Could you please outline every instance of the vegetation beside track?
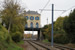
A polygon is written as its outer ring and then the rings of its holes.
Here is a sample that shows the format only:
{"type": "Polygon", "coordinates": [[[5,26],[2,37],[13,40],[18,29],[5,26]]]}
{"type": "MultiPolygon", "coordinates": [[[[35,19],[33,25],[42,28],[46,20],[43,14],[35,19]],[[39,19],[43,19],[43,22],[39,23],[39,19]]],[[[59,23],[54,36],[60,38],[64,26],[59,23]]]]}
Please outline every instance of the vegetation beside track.
{"type": "Polygon", "coordinates": [[[24,49],[19,46],[14,42],[12,40],[10,36],[10,35],[6,29],[7,28],[4,28],[0,23],[0,50],[22,50],[24,49]]]}
{"type": "Polygon", "coordinates": [[[4,0],[2,3],[1,7],[4,9],[0,9],[0,18],[2,18],[2,23],[0,23],[0,50],[22,50],[24,49],[17,45],[18,41],[19,43],[23,38],[23,33],[26,20],[26,17],[25,19],[23,15],[24,15],[23,11],[24,13],[24,10],[22,10],[20,4],[16,2],[18,1],[13,0],[11,0],[7,1],[9,0],[4,0]],[[18,12],[21,10],[23,12],[18,12]]]}
{"type": "MultiPolygon", "coordinates": [[[[74,45],[75,47],[74,43],[75,45],[75,9],[72,11],[71,12],[68,16],[63,17],[59,17],[53,24],[54,24],[54,30],[53,28],[54,32],[54,38],[53,36],[54,40],[54,43],[66,45],[71,47],[75,48],[74,45]]],[[[41,29],[43,34],[44,40],[45,42],[46,40],[44,39],[48,39],[49,42],[51,42],[51,34],[52,24],[48,24],[50,25],[46,25],[41,29]]]]}

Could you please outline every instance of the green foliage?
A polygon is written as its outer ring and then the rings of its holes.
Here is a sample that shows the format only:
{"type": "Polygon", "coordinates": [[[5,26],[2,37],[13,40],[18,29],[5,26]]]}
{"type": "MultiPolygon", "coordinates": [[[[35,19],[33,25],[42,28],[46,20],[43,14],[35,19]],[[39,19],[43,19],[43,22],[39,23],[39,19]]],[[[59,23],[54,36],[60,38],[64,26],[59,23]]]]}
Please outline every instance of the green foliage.
{"type": "Polygon", "coordinates": [[[26,19],[24,18],[24,9],[21,9],[21,6],[17,3],[17,1],[14,0],[9,0],[9,1],[8,0],[4,0],[4,5],[1,6],[5,9],[1,10],[1,16],[3,21],[6,24],[6,28],[8,29],[8,33],[10,33],[11,31],[16,31],[16,29],[18,29],[18,31],[19,31],[23,33],[24,30],[25,22],[26,22],[26,19]],[[18,26],[18,27],[15,27],[18,26]],[[11,28],[14,28],[14,29],[11,28]],[[15,29],[15,28],[17,28],[15,29]],[[15,25],[16,25],[16,26],[15,25]],[[15,29],[15,30],[14,30],[15,29]]]}
{"type": "MultiPolygon", "coordinates": [[[[23,49],[17,46],[17,45],[12,42],[11,37],[7,30],[0,24],[0,50],[23,50],[23,49]]],[[[18,32],[17,31],[17,33],[18,33],[18,32]]]]}
{"type": "Polygon", "coordinates": [[[22,39],[21,41],[16,44],[21,44],[19,45],[24,44],[24,42],[22,39]]]}
{"type": "Polygon", "coordinates": [[[23,50],[23,48],[21,48],[14,43],[12,42],[9,44],[5,42],[0,42],[0,50],[23,50]]]}
{"type": "MultiPolygon", "coordinates": [[[[18,41],[20,40],[20,37],[17,36],[20,36],[23,37],[22,35],[23,35],[23,33],[25,28],[24,26],[25,26],[26,19],[24,18],[24,14],[25,14],[24,11],[25,11],[24,9],[21,9],[21,6],[19,5],[19,3],[17,3],[17,1],[14,0],[10,0],[8,1],[8,0],[4,0],[4,2],[2,6],[3,7],[3,10],[2,9],[0,14],[1,14],[1,17],[3,21],[2,22],[5,23],[6,27],[8,31],[8,33],[13,37],[14,41],[16,41],[16,37],[18,37],[19,38],[19,40],[17,40],[18,41]],[[16,31],[22,32],[21,33],[18,33],[16,31]],[[15,31],[16,33],[14,33],[15,31]],[[13,33],[13,34],[12,34],[13,33]]],[[[9,38],[11,36],[7,37],[7,40],[9,40],[10,38],[9,38]]],[[[5,34],[2,32],[2,34],[5,34]]],[[[5,32],[6,33],[6,32],[5,32]]]]}
{"type": "Polygon", "coordinates": [[[71,43],[75,43],[75,10],[74,8],[73,12],[70,13],[69,17],[65,17],[64,23],[63,24],[64,26],[63,27],[66,32],[69,39],[70,44],[71,43]]]}
{"type": "Polygon", "coordinates": [[[48,25],[46,25],[42,28],[47,29],[48,27],[48,25]]]}
{"type": "MultiPolygon", "coordinates": [[[[54,42],[56,43],[60,43],[64,44],[69,42],[68,38],[65,31],[64,32],[63,25],[64,17],[59,17],[56,21],[55,23],[54,21],[54,42]]],[[[50,25],[46,25],[41,29],[43,33],[45,36],[44,35],[45,39],[48,39],[51,43],[51,34],[52,24],[48,24],[50,25]]]]}
{"type": "Polygon", "coordinates": [[[45,39],[47,38],[47,40],[50,36],[50,34],[51,30],[49,30],[51,27],[51,25],[45,25],[41,30],[43,34],[45,39]]]}
{"type": "Polygon", "coordinates": [[[61,31],[63,28],[63,23],[64,17],[59,17],[56,21],[54,25],[55,32],[56,31],[61,31]]]}
{"type": "Polygon", "coordinates": [[[49,42],[48,39],[44,39],[46,40],[43,40],[43,42],[48,43],[49,42]]]}
{"type": "Polygon", "coordinates": [[[13,25],[11,31],[12,32],[14,32],[19,31],[19,27],[14,24],[13,25]]]}
{"type": "Polygon", "coordinates": [[[7,30],[0,24],[0,41],[6,41],[6,42],[11,40],[7,30]],[[8,38],[9,38],[9,39],[8,40],[8,38]]]}
{"type": "Polygon", "coordinates": [[[24,30],[24,26],[25,26],[26,19],[24,18],[23,14],[24,14],[23,11],[22,12],[22,13],[18,11],[23,10],[21,9],[19,4],[17,4],[17,2],[15,0],[4,0],[4,2],[3,5],[1,5],[3,9],[1,11],[0,15],[1,15],[2,21],[3,23],[5,23],[6,27],[8,29],[8,31],[4,27],[0,25],[0,50],[21,50],[19,47],[16,47],[16,45],[14,43],[10,44],[12,42],[12,39],[16,42],[20,41],[22,39],[22,34],[24,30]],[[18,31],[20,31],[18,32],[18,31]],[[12,35],[10,36],[10,35],[12,35]],[[11,39],[11,38],[13,38],[11,39]],[[14,33],[15,32],[15,33],[14,33]],[[21,32],[21,33],[20,33],[21,32]],[[12,33],[13,33],[13,34],[12,33]],[[12,36],[12,37],[11,37],[12,36]]]}
{"type": "Polygon", "coordinates": [[[6,40],[7,36],[6,37],[7,33],[5,33],[1,31],[0,32],[0,40],[2,41],[6,40]],[[5,34],[6,34],[6,35],[5,36],[5,34]]]}
{"type": "Polygon", "coordinates": [[[13,43],[12,43],[8,46],[7,50],[22,50],[24,49],[20,47],[13,43]]]}
{"type": "Polygon", "coordinates": [[[57,34],[55,35],[54,36],[54,42],[56,43],[60,43],[58,44],[62,43],[60,44],[65,44],[69,43],[69,40],[66,35],[61,34],[57,34]]]}
{"type": "Polygon", "coordinates": [[[68,43],[68,39],[66,35],[66,33],[63,28],[63,25],[64,17],[59,17],[56,21],[54,25],[54,42],[57,43],[62,43],[63,44],[68,43]]]}
{"type": "Polygon", "coordinates": [[[15,32],[18,31],[22,33],[23,33],[25,28],[24,25],[25,27],[25,22],[26,22],[25,18],[17,17],[19,18],[15,18],[14,24],[12,24],[12,25],[11,29],[12,27],[11,32],[15,32]]]}
{"type": "Polygon", "coordinates": [[[16,42],[20,42],[22,38],[22,33],[20,32],[14,32],[16,33],[12,33],[12,40],[16,42]]]}

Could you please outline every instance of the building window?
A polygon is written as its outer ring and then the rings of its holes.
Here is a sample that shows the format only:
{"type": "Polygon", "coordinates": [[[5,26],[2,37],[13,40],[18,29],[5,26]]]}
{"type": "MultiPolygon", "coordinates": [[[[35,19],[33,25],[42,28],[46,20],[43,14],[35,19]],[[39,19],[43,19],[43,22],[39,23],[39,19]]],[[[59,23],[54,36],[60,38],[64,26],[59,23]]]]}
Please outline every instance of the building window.
{"type": "Polygon", "coordinates": [[[28,16],[26,16],[25,17],[28,21],[28,16]]]}
{"type": "Polygon", "coordinates": [[[34,17],[32,16],[31,15],[30,20],[34,20],[34,17]]]}
{"type": "Polygon", "coordinates": [[[36,18],[35,16],[35,20],[39,20],[39,19],[38,15],[36,18]]]}
{"type": "Polygon", "coordinates": [[[32,29],[33,27],[33,23],[32,21],[30,25],[31,27],[32,29]]]}
{"type": "Polygon", "coordinates": [[[36,28],[39,28],[39,24],[37,22],[36,24],[36,28]]]}

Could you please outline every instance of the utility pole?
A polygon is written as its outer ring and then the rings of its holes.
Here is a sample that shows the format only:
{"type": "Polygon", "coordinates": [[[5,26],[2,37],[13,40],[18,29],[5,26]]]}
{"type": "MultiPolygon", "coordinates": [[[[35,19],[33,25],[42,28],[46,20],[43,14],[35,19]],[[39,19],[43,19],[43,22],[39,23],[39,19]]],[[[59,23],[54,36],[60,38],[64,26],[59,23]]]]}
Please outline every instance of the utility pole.
{"type": "Polygon", "coordinates": [[[52,4],[52,10],[48,9],[40,9],[38,10],[45,11],[52,11],[52,27],[51,38],[51,45],[53,48],[53,42],[54,44],[53,39],[53,23],[54,11],[63,11],[63,12],[67,10],[54,10],[54,4],[52,4]]]}
{"type": "Polygon", "coordinates": [[[54,15],[53,17],[54,13],[54,4],[52,4],[52,27],[51,38],[51,45],[53,48],[53,19],[54,15]]]}

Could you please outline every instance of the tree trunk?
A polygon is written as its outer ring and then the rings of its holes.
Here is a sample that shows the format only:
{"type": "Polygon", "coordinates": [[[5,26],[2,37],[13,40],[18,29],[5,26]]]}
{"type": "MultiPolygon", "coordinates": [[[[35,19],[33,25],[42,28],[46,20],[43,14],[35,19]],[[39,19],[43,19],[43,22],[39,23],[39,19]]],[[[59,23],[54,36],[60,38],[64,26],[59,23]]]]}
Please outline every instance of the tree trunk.
{"type": "Polygon", "coordinates": [[[10,32],[11,24],[11,20],[9,23],[8,32],[9,34],[10,32]]]}

